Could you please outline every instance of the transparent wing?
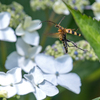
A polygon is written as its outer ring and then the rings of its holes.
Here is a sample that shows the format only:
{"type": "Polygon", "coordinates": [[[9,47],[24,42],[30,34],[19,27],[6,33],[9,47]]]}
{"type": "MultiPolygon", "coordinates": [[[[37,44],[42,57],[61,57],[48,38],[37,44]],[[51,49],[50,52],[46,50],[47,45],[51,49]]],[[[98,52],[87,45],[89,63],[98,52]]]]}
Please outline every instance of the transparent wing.
{"type": "Polygon", "coordinates": [[[44,34],[46,35],[53,38],[59,38],[59,33],[47,33],[49,34],[44,34]]]}

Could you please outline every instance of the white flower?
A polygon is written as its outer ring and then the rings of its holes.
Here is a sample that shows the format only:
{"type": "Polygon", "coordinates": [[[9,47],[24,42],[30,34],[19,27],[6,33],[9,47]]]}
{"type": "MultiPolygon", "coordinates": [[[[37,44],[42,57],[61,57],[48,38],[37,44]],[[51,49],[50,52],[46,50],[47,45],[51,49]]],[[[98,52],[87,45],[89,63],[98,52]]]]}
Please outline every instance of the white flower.
{"type": "Polygon", "coordinates": [[[35,90],[35,89],[32,84],[28,81],[24,79],[22,79],[22,81],[18,84],[16,86],[17,90],[17,94],[20,95],[25,95],[31,92],[34,92],[35,90]]]}
{"type": "Polygon", "coordinates": [[[99,20],[100,16],[100,0],[95,0],[97,1],[93,3],[91,7],[95,16],[95,19],[99,20]]]}
{"type": "Polygon", "coordinates": [[[100,0],[96,0],[96,2],[100,2],[100,0]]]}
{"type": "Polygon", "coordinates": [[[29,74],[25,74],[25,76],[24,77],[31,83],[35,90],[34,92],[33,92],[37,99],[37,100],[41,100],[45,98],[47,97],[45,96],[53,96],[57,94],[58,93],[58,89],[52,84],[49,82],[45,80],[44,81],[43,75],[41,71],[38,67],[34,67],[30,72],[29,74]]]}
{"type": "Polygon", "coordinates": [[[77,74],[73,73],[69,73],[72,69],[73,68],[72,59],[69,55],[64,55],[55,59],[51,56],[43,54],[38,54],[35,58],[35,60],[37,64],[41,69],[44,73],[44,75],[45,79],[49,81],[55,85],[60,85],[68,89],[69,90],[70,90],[76,93],[77,94],[81,93],[80,92],[81,81],[79,76],[77,74]]]}
{"type": "Polygon", "coordinates": [[[16,43],[16,46],[17,52],[15,51],[10,54],[7,58],[5,65],[6,69],[11,69],[17,66],[22,68],[25,72],[29,72],[30,70],[31,69],[36,65],[34,61],[34,57],[41,51],[42,47],[40,46],[36,46],[32,47],[28,44],[27,44],[20,38],[19,38],[16,43]]]}
{"type": "Polygon", "coordinates": [[[98,17],[94,17],[93,19],[96,19],[98,22],[100,20],[100,16],[96,16],[98,17]]]}
{"type": "Polygon", "coordinates": [[[53,10],[58,14],[62,14],[69,15],[69,12],[65,4],[60,0],[59,0],[55,2],[53,6],[53,10]]]}
{"type": "Polygon", "coordinates": [[[6,73],[2,72],[0,72],[0,92],[5,91],[4,94],[6,93],[7,94],[7,98],[9,98],[15,95],[17,92],[16,83],[17,85],[20,81],[21,82],[22,77],[21,74],[21,68],[14,68],[10,70],[6,73]]]}
{"type": "Polygon", "coordinates": [[[8,26],[10,22],[10,16],[11,18],[10,13],[6,12],[1,12],[0,15],[0,40],[8,41],[11,42],[15,42],[16,41],[16,37],[14,33],[14,30],[12,28],[8,27],[8,26]]]}
{"type": "Polygon", "coordinates": [[[42,25],[41,23],[40,25],[41,21],[39,20],[32,20],[32,18],[28,16],[29,17],[25,17],[25,20],[23,24],[22,23],[20,24],[19,25],[16,29],[16,35],[21,36],[22,36],[22,38],[24,41],[25,42],[32,45],[38,45],[39,43],[39,36],[37,31],[36,30],[40,29],[42,25]]]}

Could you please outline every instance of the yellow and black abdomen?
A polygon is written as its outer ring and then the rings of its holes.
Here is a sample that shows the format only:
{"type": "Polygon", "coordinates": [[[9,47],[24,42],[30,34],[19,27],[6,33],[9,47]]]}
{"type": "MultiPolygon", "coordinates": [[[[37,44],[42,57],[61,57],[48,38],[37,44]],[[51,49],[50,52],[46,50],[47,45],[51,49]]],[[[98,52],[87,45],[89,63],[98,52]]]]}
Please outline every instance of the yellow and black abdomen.
{"type": "Polygon", "coordinates": [[[81,34],[77,33],[78,32],[71,30],[73,29],[66,29],[66,31],[65,29],[66,33],[73,34],[74,35],[81,36],[81,34]]]}

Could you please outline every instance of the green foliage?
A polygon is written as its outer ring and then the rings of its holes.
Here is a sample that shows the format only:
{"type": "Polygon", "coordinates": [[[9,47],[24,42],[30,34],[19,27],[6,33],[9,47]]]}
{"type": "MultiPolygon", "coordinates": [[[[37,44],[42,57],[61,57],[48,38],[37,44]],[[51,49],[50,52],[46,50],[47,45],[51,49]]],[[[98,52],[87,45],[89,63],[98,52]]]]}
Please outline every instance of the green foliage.
{"type": "Polygon", "coordinates": [[[92,18],[85,15],[82,15],[80,12],[73,9],[67,4],[64,2],[69,10],[73,16],[77,24],[82,32],[82,33],[86,39],[90,44],[93,48],[95,52],[99,59],[100,59],[100,22],[96,21],[95,19],[93,20],[92,18]]]}
{"type": "Polygon", "coordinates": [[[100,100],[100,97],[96,98],[92,100],[100,100]]]}

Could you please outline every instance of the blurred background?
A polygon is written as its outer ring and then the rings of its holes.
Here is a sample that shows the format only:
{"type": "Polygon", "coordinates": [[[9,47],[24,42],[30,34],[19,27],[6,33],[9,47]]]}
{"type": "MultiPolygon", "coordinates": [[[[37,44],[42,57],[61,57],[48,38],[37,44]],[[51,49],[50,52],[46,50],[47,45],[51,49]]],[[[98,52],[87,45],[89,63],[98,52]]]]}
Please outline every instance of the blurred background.
{"type": "MultiPolygon", "coordinates": [[[[86,60],[88,59],[82,60],[78,60],[72,59],[75,61],[73,62],[74,66],[72,72],[73,72],[77,73],[80,77],[82,82],[81,91],[80,95],[79,93],[78,95],[62,87],[58,86],[60,93],[57,95],[51,98],[46,98],[46,100],[91,100],[95,98],[100,96],[100,64],[99,60],[86,60]]],[[[27,16],[31,16],[33,20],[35,19],[39,19],[42,21],[50,20],[56,23],[60,23],[59,22],[64,15],[65,17],[65,19],[61,22],[61,26],[65,27],[66,28],[79,30],[77,32],[82,34],[75,22],[74,19],[70,13],[66,15],[67,14],[60,14],[56,13],[52,7],[52,6],[57,0],[47,0],[48,3],[52,5],[49,6],[48,6],[44,4],[43,8],[41,5],[43,4],[40,2],[45,1],[46,3],[46,0],[0,0],[0,12],[4,11],[2,10],[6,11],[6,7],[2,5],[12,5],[14,1],[21,5],[22,9],[20,6],[13,6],[14,10],[13,8],[12,10],[22,13],[20,12],[20,9],[22,10],[23,14],[21,14],[21,17],[20,16],[18,17],[22,20],[23,20],[24,16],[29,15],[27,16]],[[33,1],[39,1],[34,5],[32,6],[33,1]],[[38,8],[36,7],[39,6],[38,8]],[[52,3],[50,2],[52,1],[52,3]]],[[[52,45],[54,44],[56,40],[60,40],[58,38],[54,38],[48,37],[44,34],[50,33],[54,33],[57,32],[57,28],[55,28],[53,24],[44,22],[43,24],[42,22],[42,28],[38,30],[38,31],[40,38],[40,46],[41,44],[43,48],[42,51],[43,52],[48,45],[52,45]]],[[[0,71],[7,71],[4,66],[7,56],[12,52],[16,50],[15,43],[0,41],[0,71]],[[6,51],[3,50],[6,49],[6,51]]],[[[92,17],[93,19],[95,16],[95,14],[91,8],[91,6],[92,4],[97,1],[92,0],[88,0],[89,4],[85,7],[84,7],[83,11],[81,11],[82,13],[92,17]]],[[[68,34],[67,37],[68,39],[73,41],[76,42],[80,40],[85,40],[84,36],[82,36],[80,37],[68,34]]],[[[30,93],[24,96],[20,96],[19,100],[35,100],[35,99],[34,95],[30,93]]],[[[19,23],[19,22],[17,23],[17,18],[15,19],[17,24],[15,25],[11,24],[10,25],[13,29],[17,29],[16,28],[19,23]]],[[[11,98],[8,100],[17,100],[17,98],[11,98]]],[[[85,0],[76,0],[78,3],[85,0]]],[[[74,0],[73,0],[70,1],[76,1],[74,0]]],[[[16,16],[17,15],[13,16],[16,17],[16,16]]],[[[100,10],[100,5],[99,8],[100,10]]],[[[28,88],[27,86],[26,88],[28,88]]]]}

